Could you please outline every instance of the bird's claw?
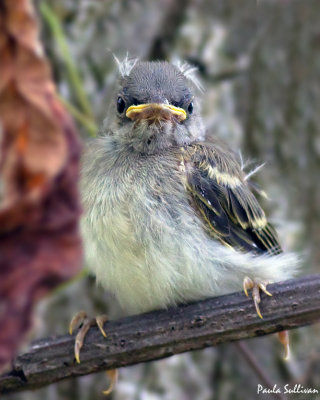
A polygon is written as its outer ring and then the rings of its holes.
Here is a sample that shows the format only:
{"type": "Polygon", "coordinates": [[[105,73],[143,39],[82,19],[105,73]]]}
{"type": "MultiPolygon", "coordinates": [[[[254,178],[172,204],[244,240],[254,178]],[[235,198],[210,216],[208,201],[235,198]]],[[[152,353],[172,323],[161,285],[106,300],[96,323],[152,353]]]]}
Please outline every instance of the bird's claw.
{"type": "Polygon", "coordinates": [[[260,290],[262,291],[269,296],[273,296],[272,295],[267,289],[267,282],[262,281],[258,279],[252,279],[248,277],[245,277],[243,281],[243,289],[245,293],[245,294],[248,298],[248,290],[252,288],[252,296],[257,314],[262,320],[262,315],[260,311],[259,303],[261,302],[260,294],[260,290]]]}
{"type": "Polygon", "coordinates": [[[104,314],[105,315],[100,315],[95,318],[96,323],[101,333],[104,337],[107,337],[107,335],[103,327],[105,322],[107,322],[108,318],[108,316],[104,314]]]}
{"type": "Polygon", "coordinates": [[[104,395],[108,395],[113,391],[115,386],[117,382],[118,376],[118,371],[117,369],[113,369],[111,370],[107,370],[106,373],[108,375],[110,382],[108,389],[107,389],[102,392],[104,395]]]}
{"type": "Polygon", "coordinates": [[[278,336],[279,340],[284,347],[284,360],[289,360],[290,356],[290,352],[289,337],[288,331],[280,331],[282,332],[278,332],[278,336]]]}
{"type": "Polygon", "coordinates": [[[106,333],[103,328],[104,323],[107,321],[108,317],[105,315],[101,315],[94,318],[88,318],[86,311],[80,311],[73,317],[69,325],[69,333],[72,334],[75,328],[77,328],[80,324],[80,328],[76,336],[75,341],[74,353],[77,363],[80,363],[80,351],[83,345],[85,337],[88,331],[92,326],[97,325],[102,335],[106,338],[106,333]]]}
{"type": "Polygon", "coordinates": [[[69,327],[69,333],[71,336],[75,328],[79,326],[87,317],[87,315],[85,311],[80,311],[76,314],[75,314],[70,322],[69,327]]]}

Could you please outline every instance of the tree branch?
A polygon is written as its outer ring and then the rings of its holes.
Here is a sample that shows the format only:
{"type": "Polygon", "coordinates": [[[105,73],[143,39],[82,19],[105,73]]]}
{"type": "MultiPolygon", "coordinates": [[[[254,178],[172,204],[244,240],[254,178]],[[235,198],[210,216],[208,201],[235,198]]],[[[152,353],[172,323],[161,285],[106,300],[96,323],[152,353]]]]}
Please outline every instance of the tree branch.
{"type": "Polygon", "coordinates": [[[102,337],[97,328],[92,328],[87,335],[85,344],[81,352],[81,364],[76,364],[73,356],[74,337],[68,336],[44,339],[33,343],[29,351],[17,357],[13,362],[13,370],[0,377],[0,393],[4,393],[35,388],[68,378],[157,359],[188,351],[216,345],[222,343],[264,335],[313,323],[320,320],[320,275],[316,275],[267,286],[273,294],[273,298],[262,295],[261,311],[264,319],[258,318],[251,299],[245,297],[243,293],[236,293],[181,306],[164,311],[157,311],[110,322],[104,326],[108,334],[106,339],[102,337]]]}

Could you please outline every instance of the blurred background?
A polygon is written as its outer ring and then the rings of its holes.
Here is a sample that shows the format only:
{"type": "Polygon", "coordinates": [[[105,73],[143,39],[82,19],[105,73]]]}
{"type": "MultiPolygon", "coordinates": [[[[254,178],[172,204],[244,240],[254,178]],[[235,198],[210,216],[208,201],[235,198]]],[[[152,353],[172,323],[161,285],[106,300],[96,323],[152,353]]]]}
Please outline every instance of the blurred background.
{"type": "MultiPolygon", "coordinates": [[[[205,89],[202,98],[203,115],[209,132],[225,141],[236,151],[240,150],[249,170],[262,163],[266,163],[254,179],[265,189],[270,198],[261,200],[271,220],[276,226],[285,249],[300,252],[305,260],[301,275],[320,272],[320,133],[320,23],[320,2],[315,0],[137,0],[39,0],[35,3],[42,31],[42,40],[49,58],[60,95],[77,124],[83,140],[96,135],[105,115],[117,75],[117,68],[112,53],[121,59],[127,55],[148,60],[184,60],[198,67],[200,78],[205,89]]],[[[168,359],[121,369],[118,386],[110,398],[117,400],[210,400],[276,398],[271,395],[257,395],[257,386],[261,380],[239,352],[233,343],[218,347],[172,357],[168,359]]],[[[299,383],[320,390],[320,325],[291,331],[292,357],[290,363],[282,360],[282,349],[274,335],[246,341],[250,352],[271,382],[279,385],[299,383]]],[[[53,335],[65,334],[71,317],[82,308],[92,315],[104,313],[117,314],[114,304],[103,290],[95,285],[95,280],[84,272],[72,282],[60,288],[37,307],[32,339],[53,335]]],[[[106,375],[102,373],[62,382],[33,392],[3,396],[7,400],[74,400],[103,399],[102,390],[108,386],[106,375]]],[[[287,398],[304,399],[313,395],[296,395],[287,398]]]]}

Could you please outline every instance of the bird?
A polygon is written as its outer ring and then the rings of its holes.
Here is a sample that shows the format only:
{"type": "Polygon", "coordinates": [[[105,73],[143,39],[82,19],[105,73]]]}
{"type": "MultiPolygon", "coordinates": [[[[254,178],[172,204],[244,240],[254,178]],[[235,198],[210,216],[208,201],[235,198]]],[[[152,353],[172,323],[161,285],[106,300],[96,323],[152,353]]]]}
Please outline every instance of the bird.
{"type": "MultiPolygon", "coordinates": [[[[87,266],[96,276],[97,282],[114,295],[127,316],[237,291],[243,288],[247,296],[250,288],[258,317],[262,317],[259,306],[261,291],[271,296],[267,288],[268,283],[286,280],[294,276],[298,263],[296,254],[283,252],[275,229],[269,222],[257,199],[254,186],[243,169],[237,155],[207,131],[201,115],[201,85],[196,76],[195,68],[185,63],[172,64],[166,61],[144,61],[126,58],[123,62],[119,62],[119,79],[102,129],[98,137],[88,143],[83,160],[81,190],[84,212],[81,225],[87,266]]],[[[77,360],[88,325],[79,335],[75,352],[77,360]]],[[[80,314],[70,323],[73,329],[86,315],[80,314]]],[[[96,320],[104,336],[103,323],[107,320],[103,317],[96,320]]],[[[288,350],[287,337],[283,341],[288,350]]]]}

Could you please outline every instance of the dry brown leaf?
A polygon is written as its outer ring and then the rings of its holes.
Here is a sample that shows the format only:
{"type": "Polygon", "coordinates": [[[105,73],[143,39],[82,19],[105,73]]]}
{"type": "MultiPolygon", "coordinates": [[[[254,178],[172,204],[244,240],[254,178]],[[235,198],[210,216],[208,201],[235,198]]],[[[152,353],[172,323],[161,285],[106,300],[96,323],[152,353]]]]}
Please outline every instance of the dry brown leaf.
{"type": "Polygon", "coordinates": [[[30,0],[2,0],[0,6],[0,203],[0,369],[10,360],[30,326],[32,308],[35,301],[49,290],[75,274],[81,264],[81,245],[78,229],[79,206],[77,187],[80,145],[72,123],[57,98],[49,67],[38,39],[38,30],[30,0]]]}

